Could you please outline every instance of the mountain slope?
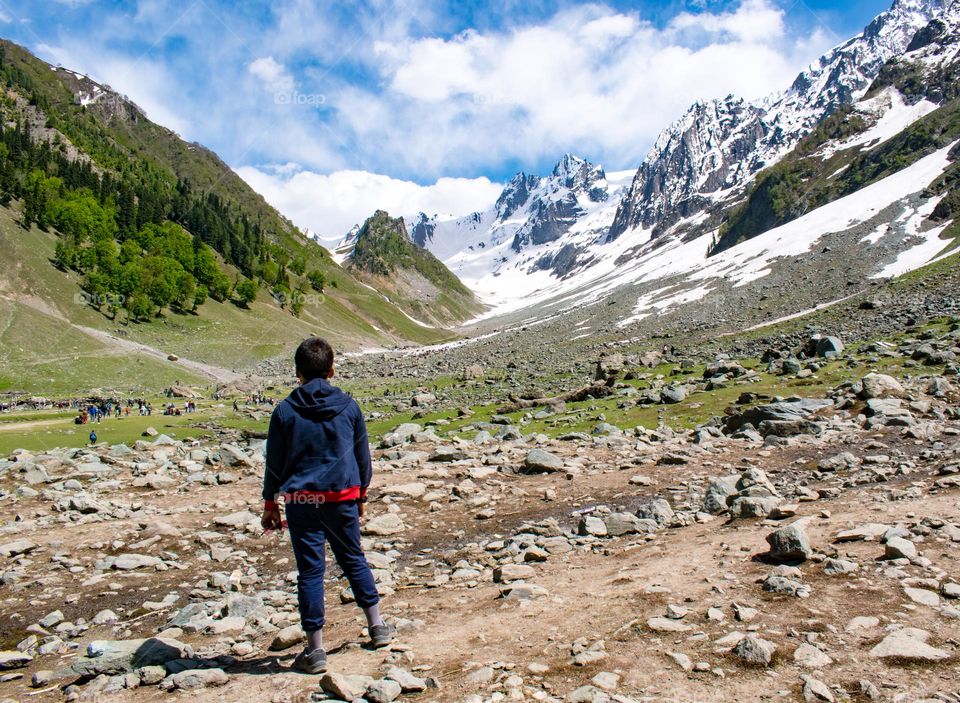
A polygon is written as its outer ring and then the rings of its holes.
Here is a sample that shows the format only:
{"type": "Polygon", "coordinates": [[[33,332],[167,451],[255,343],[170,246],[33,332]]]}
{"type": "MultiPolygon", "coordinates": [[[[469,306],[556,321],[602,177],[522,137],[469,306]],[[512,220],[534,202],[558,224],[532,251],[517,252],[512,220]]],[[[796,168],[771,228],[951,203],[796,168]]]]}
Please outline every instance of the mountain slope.
{"type": "MultiPolygon", "coordinates": [[[[959,0],[898,0],[856,37],[835,48],[799,76],[789,88],[753,105],[734,97],[695,104],[681,120],[664,130],[646,161],[634,174],[608,174],[580,159],[573,173],[597,174],[595,185],[607,196],[592,198],[590,176],[568,185],[559,177],[564,161],[547,178],[520,173],[506,186],[495,208],[461,218],[421,215],[409,222],[414,240],[434,252],[491,306],[490,316],[528,310],[524,319],[541,319],[572,305],[586,305],[639,287],[638,297],[672,306],[674,257],[681,249],[689,259],[682,268],[704,266],[703,279],[713,276],[705,258],[708,248],[716,254],[736,244],[886,178],[948,144],[953,132],[946,111],[931,116],[956,84],[947,70],[935,82],[941,95],[916,99],[909,84],[917,81],[914,72],[900,78],[897,92],[882,91],[893,60],[925,43],[927,54],[940,56],[957,42],[948,36],[938,43],[923,37],[938,31],[927,27],[933,19],[947,27],[960,6],[959,0]],[[834,177],[829,193],[814,197],[801,196],[795,186],[809,174],[787,174],[772,165],[787,157],[792,162],[824,149],[817,173],[834,177]],[[941,120],[922,146],[910,132],[902,136],[913,156],[891,145],[867,155],[863,152],[929,116],[917,129],[941,120]],[[748,226],[734,226],[750,190],[772,190],[766,212],[750,211],[748,226]],[[833,174],[855,156],[863,157],[859,166],[846,174],[833,174]],[[870,89],[869,102],[859,103],[870,89]]],[[[868,277],[884,269],[913,242],[902,229],[854,267],[868,277]]],[[[928,181],[906,194],[899,187],[888,203],[903,213],[917,211],[915,200],[925,198],[928,181]]],[[[952,194],[931,205],[942,222],[952,219],[952,194]]],[[[836,251],[823,266],[844,268],[836,251]]],[[[689,290],[679,297],[697,299],[689,290]]],[[[950,181],[952,170],[938,175],[950,181]]],[[[769,251],[762,260],[777,258],[769,251]]]]}
{"type": "Polygon", "coordinates": [[[47,64],[11,42],[0,40],[0,123],[0,220],[10,265],[0,272],[0,296],[9,315],[23,309],[22,290],[30,290],[31,314],[42,314],[82,335],[80,327],[123,333],[127,338],[203,362],[242,369],[266,357],[286,353],[302,337],[322,331],[342,349],[442,341],[454,337],[449,331],[417,324],[386,299],[340,267],[326,250],[307,238],[210,151],[150,121],[140,109],[124,97],[82,75],[47,64]]]}
{"type": "Polygon", "coordinates": [[[446,324],[465,321],[483,309],[472,292],[431,253],[415,244],[408,235],[404,221],[400,218],[391,218],[385,211],[377,211],[352,234],[349,251],[345,253],[346,268],[380,292],[414,319],[428,321],[419,324],[446,324]]]}
{"type": "Polygon", "coordinates": [[[881,14],[857,37],[835,48],[799,75],[785,92],[774,94],[754,105],[733,96],[694,105],[683,117],[663,132],[639,169],[630,190],[616,214],[609,235],[615,238],[632,228],[643,227],[658,236],[681,219],[688,218],[718,203],[728,202],[729,190],[743,187],[759,170],[773,163],[790,150],[825,117],[862,96],[887,60],[904,52],[915,33],[948,7],[950,0],[896,0],[890,10],[881,14]]]}
{"type": "MultiPolygon", "coordinates": [[[[746,203],[730,211],[710,252],[715,254],[893,174],[937,150],[960,141],[960,11],[934,20],[916,35],[904,55],[888,60],[863,100],[834,114],[798,144],[797,148],[775,166],[759,174],[746,203]]],[[[954,219],[960,211],[960,163],[927,188],[925,195],[936,199],[936,207],[930,217],[935,223],[954,219]]],[[[950,151],[951,161],[960,158],[960,147],[950,151]]]]}

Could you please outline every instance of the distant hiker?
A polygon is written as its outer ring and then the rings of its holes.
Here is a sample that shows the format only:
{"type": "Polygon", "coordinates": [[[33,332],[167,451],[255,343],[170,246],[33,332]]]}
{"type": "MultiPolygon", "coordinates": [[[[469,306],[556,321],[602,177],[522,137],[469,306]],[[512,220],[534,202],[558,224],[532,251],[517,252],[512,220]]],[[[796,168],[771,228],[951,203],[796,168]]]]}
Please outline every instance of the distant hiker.
{"type": "Polygon", "coordinates": [[[334,374],[334,353],[328,342],[314,336],[301,343],[294,356],[296,374],[301,384],[272,412],[267,439],[263,497],[265,501],[261,523],[265,530],[283,529],[277,500],[282,495],[298,573],[298,598],[301,623],[309,644],[293,663],[294,668],[312,674],[326,671],[326,658],[323,646],[325,545],[328,541],[337,562],[347,577],[357,604],[364,610],[373,647],[383,647],[391,642],[396,628],[383,622],[379,607],[380,597],[361,545],[360,520],[364,514],[367,491],[373,472],[364,417],[355,400],[328,382],[334,374]]]}
{"type": "Polygon", "coordinates": [[[89,435],[89,441],[91,446],[96,444],[97,442],[97,436],[95,431],[93,430],[92,429],[89,435]]]}
{"type": "Polygon", "coordinates": [[[234,399],[232,404],[234,413],[235,412],[237,412],[239,408],[238,403],[239,402],[235,399],[234,399]]]}

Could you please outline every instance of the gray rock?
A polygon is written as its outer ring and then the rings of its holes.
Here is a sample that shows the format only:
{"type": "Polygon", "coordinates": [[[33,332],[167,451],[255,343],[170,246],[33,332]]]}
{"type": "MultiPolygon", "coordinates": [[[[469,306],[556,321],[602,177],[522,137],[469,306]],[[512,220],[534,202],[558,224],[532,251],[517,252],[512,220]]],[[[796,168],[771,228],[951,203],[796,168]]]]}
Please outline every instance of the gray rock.
{"type": "Polygon", "coordinates": [[[155,556],[135,553],[125,553],[109,559],[111,568],[118,570],[133,570],[146,567],[154,567],[162,563],[161,559],[155,556]]]}
{"type": "Polygon", "coordinates": [[[893,537],[888,539],[885,545],[885,558],[890,559],[896,559],[901,558],[913,560],[919,556],[915,545],[908,540],[901,537],[893,537]]]}
{"type": "Polygon", "coordinates": [[[344,701],[353,701],[363,697],[370,686],[374,681],[371,677],[360,675],[348,675],[336,673],[327,673],[320,679],[320,686],[323,691],[333,695],[344,701]]]}
{"type": "Polygon", "coordinates": [[[161,688],[165,690],[182,690],[189,691],[225,685],[230,679],[220,667],[211,669],[192,669],[173,674],[164,679],[160,684],[161,688]]]}
{"type": "Polygon", "coordinates": [[[665,404],[675,404],[683,402],[687,396],[686,392],[683,387],[679,386],[669,385],[661,389],[660,394],[661,402],[665,404]]]}
{"type": "Polygon", "coordinates": [[[424,691],[427,687],[427,683],[424,679],[417,677],[408,671],[398,667],[391,667],[387,672],[386,677],[398,683],[401,687],[403,693],[415,693],[424,691]]]}
{"type": "Polygon", "coordinates": [[[728,509],[728,504],[727,499],[737,493],[736,485],[740,476],[730,476],[726,477],[716,478],[711,479],[707,487],[703,503],[703,511],[715,515],[724,512],[728,509]]]}
{"type": "Polygon", "coordinates": [[[642,520],[652,520],[661,526],[669,524],[674,516],[674,512],[668,501],[662,498],[655,498],[645,501],[636,511],[636,516],[642,520]]]}
{"type": "Polygon", "coordinates": [[[888,635],[870,651],[870,657],[898,662],[912,662],[929,663],[942,661],[950,657],[949,652],[933,647],[927,643],[930,636],[929,632],[913,628],[904,628],[888,635]]]}
{"type": "Polygon", "coordinates": [[[368,520],[363,526],[363,533],[375,536],[388,536],[397,534],[404,531],[406,528],[400,517],[392,513],[386,513],[368,520]]]}
{"type": "Polygon", "coordinates": [[[539,448],[533,448],[526,456],[523,467],[525,473],[549,473],[563,470],[565,463],[562,458],[539,448]]]}
{"type": "Polygon", "coordinates": [[[295,624],[285,627],[276,633],[270,645],[270,651],[281,651],[290,648],[303,641],[303,633],[300,625],[295,624]]]}
{"type": "Polygon", "coordinates": [[[15,650],[7,651],[0,651],[0,671],[26,667],[34,658],[28,653],[15,650]]]}
{"type": "Polygon", "coordinates": [[[821,702],[830,703],[834,703],[835,699],[829,687],[821,681],[815,678],[805,675],[801,677],[804,683],[802,693],[805,703],[817,703],[821,702]]]}
{"type": "Polygon", "coordinates": [[[828,558],[824,564],[824,573],[828,575],[844,575],[856,573],[859,569],[859,565],[855,562],[843,559],[828,558]]]}
{"type": "Polygon", "coordinates": [[[811,556],[812,550],[807,536],[800,521],[777,530],[767,536],[766,540],[770,546],[769,558],[776,562],[803,562],[811,556]]]}
{"type": "Polygon", "coordinates": [[[657,525],[654,521],[642,519],[631,513],[617,512],[604,517],[603,521],[606,527],[607,533],[611,537],[629,534],[649,534],[656,531],[657,525]]]}
{"type": "Polygon", "coordinates": [[[898,380],[890,376],[885,374],[869,373],[861,380],[861,390],[860,394],[862,398],[867,399],[893,397],[901,397],[905,394],[905,390],[898,380]]]}
{"type": "Polygon", "coordinates": [[[585,515],[581,517],[578,526],[578,534],[585,536],[593,536],[602,537],[607,535],[607,527],[603,520],[597,517],[589,515],[585,515]]]}
{"type": "Polygon", "coordinates": [[[495,582],[500,583],[509,583],[513,581],[529,579],[534,577],[537,574],[533,567],[525,564],[505,564],[494,569],[493,576],[495,582]]]}
{"type": "Polygon", "coordinates": [[[130,640],[99,640],[90,643],[87,648],[87,656],[75,659],[69,668],[77,675],[88,677],[94,677],[101,674],[114,675],[129,673],[141,667],[165,664],[174,660],[188,658],[193,651],[186,645],[176,640],[168,638],[150,638],[130,640]]]}
{"type": "Polygon", "coordinates": [[[810,587],[797,580],[785,576],[777,575],[769,575],[763,580],[762,589],[767,592],[785,595],[793,595],[801,598],[805,598],[809,596],[811,591],[810,587]]]}
{"type": "Polygon", "coordinates": [[[364,697],[372,703],[390,703],[400,696],[402,692],[401,685],[397,682],[388,678],[375,681],[370,684],[364,697]]]}
{"type": "Polygon", "coordinates": [[[259,523],[260,518],[249,510],[243,510],[225,516],[221,516],[214,519],[214,524],[218,526],[240,528],[252,522],[259,523]]]}
{"type": "Polygon", "coordinates": [[[803,667],[815,669],[823,668],[830,665],[833,661],[826,653],[814,646],[808,643],[802,643],[795,650],[793,656],[794,662],[803,667]]]}
{"type": "Polygon", "coordinates": [[[766,667],[771,664],[773,656],[776,650],[776,645],[753,634],[748,634],[741,639],[733,649],[734,654],[744,662],[749,665],[766,667]]]}
{"type": "Polygon", "coordinates": [[[0,545],[0,555],[7,557],[17,556],[22,554],[26,554],[36,549],[38,545],[27,539],[17,539],[0,545]]]}

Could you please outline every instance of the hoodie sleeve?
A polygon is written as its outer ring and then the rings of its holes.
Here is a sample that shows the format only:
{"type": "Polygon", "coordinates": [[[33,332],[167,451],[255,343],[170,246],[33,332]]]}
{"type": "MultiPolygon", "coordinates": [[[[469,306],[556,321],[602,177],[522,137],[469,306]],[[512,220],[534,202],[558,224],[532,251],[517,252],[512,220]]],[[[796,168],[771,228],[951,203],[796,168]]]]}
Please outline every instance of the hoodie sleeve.
{"type": "Polygon", "coordinates": [[[272,413],[269,425],[266,447],[265,467],[262,496],[265,502],[265,509],[269,510],[276,509],[277,505],[275,499],[279,491],[284,468],[286,464],[287,444],[281,413],[282,405],[278,405],[272,413]]]}
{"type": "Polygon", "coordinates": [[[359,470],[361,485],[361,497],[365,497],[372,478],[372,463],[366,426],[363,414],[358,405],[355,408],[356,418],[354,424],[354,452],[359,470]]]}

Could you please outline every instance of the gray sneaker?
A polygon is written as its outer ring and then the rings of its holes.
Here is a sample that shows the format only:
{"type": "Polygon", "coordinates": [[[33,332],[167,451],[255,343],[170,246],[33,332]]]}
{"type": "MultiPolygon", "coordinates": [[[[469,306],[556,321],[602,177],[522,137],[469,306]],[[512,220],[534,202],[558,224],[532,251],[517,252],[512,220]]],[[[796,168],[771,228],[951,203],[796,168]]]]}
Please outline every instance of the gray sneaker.
{"type": "Polygon", "coordinates": [[[296,657],[291,667],[298,671],[309,674],[317,674],[324,673],[327,669],[326,655],[323,649],[316,649],[309,653],[306,648],[296,657]]]}
{"type": "Polygon", "coordinates": [[[394,626],[385,623],[381,625],[376,625],[369,628],[369,632],[373,648],[381,648],[390,644],[393,640],[396,630],[394,626]]]}

